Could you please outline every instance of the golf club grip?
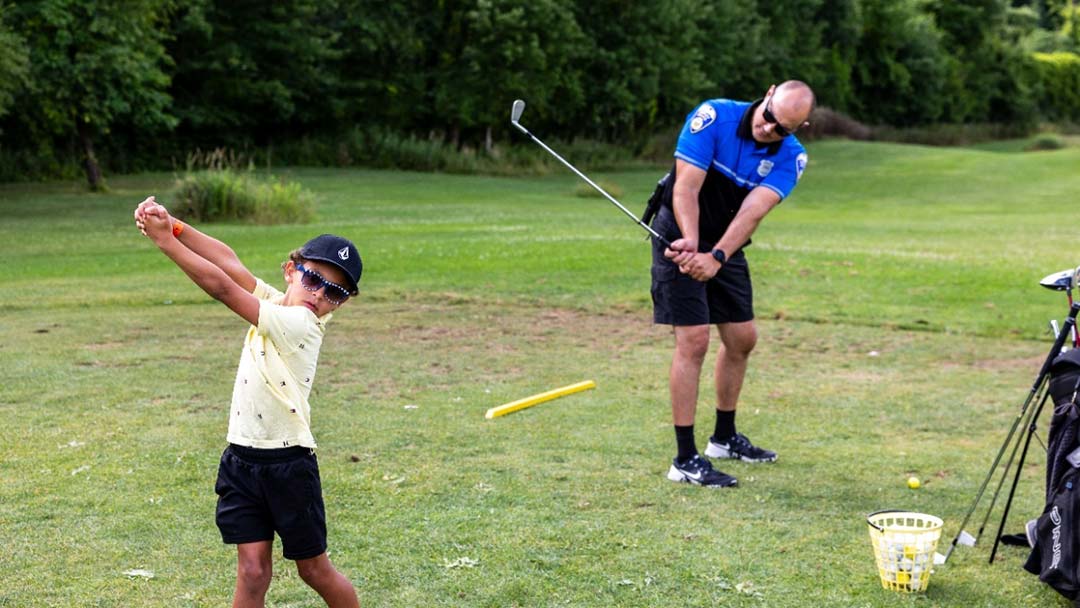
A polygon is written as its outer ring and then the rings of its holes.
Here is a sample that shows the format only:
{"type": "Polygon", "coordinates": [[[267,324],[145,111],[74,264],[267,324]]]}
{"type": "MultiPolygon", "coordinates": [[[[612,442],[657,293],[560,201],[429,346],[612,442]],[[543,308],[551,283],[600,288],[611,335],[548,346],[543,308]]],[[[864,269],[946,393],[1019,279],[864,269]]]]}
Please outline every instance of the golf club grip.
{"type": "MultiPolygon", "coordinates": [[[[672,249],[672,243],[664,237],[650,230],[652,237],[665,247],[668,249],[672,249]]],[[[713,281],[720,285],[719,271],[718,273],[705,282],[713,281]]]]}

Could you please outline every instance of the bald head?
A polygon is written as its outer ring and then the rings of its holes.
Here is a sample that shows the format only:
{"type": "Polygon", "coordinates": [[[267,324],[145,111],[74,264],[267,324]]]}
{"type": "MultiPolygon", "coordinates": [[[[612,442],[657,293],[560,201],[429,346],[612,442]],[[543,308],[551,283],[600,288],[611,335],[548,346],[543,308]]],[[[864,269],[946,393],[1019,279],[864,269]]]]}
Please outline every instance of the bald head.
{"type": "Polygon", "coordinates": [[[796,80],[788,80],[776,86],[774,95],[775,103],[786,106],[794,112],[800,114],[802,118],[801,122],[807,120],[816,105],[816,98],[811,88],[804,82],[796,80]]]}
{"type": "Polygon", "coordinates": [[[754,139],[764,144],[778,141],[808,124],[808,119],[816,104],[815,94],[806,83],[796,80],[789,80],[777,85],[771,86],[765,96],[764,102],[759,105],[754,115],[753,126],[754,139]]]}

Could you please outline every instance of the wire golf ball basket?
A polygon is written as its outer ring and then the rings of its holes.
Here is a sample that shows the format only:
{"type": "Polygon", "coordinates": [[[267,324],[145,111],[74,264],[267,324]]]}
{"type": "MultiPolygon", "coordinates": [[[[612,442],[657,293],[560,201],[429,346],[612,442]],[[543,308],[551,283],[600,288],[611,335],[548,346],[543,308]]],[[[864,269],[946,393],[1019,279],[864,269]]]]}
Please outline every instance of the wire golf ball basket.
{"type": "Polygon", "coordinates": [[[868,527],[882,586],[886,589],[908,593],[925,591],[932,571],[934,554],[942,531],[943,521],[935,516],[914,512],[891,510],[874,512],[867,516],[868,527]]]}

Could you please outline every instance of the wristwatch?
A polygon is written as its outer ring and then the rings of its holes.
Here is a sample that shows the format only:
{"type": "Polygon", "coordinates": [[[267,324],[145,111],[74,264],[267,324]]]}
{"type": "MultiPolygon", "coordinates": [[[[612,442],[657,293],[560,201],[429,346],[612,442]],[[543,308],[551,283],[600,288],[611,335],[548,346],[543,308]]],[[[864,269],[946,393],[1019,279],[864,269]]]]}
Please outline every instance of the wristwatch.
{"type": "Polygon", "coordinates": [[[724,251],[720,249],[713,249],[711,252],[712,257],[719,263],[722,265],[726,262],[726,255],[724,251]]]}

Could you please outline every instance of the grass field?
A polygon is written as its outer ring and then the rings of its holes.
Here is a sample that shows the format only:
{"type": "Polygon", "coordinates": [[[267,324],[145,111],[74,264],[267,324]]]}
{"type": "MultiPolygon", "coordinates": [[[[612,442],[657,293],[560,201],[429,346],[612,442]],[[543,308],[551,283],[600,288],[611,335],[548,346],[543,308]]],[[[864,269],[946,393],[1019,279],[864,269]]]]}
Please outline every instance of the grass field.
{"type": "MultiPolygon", "coordinates": [[[[201,228],[231,244],[255,273],[280,285],[279,264],[290,249],[324,230],[354,238],[366,262],[361,294],[331,321],[312,400],[334,561],[356,584],[365,606],[1009,606],[1065,606],[1054,592],[1020,569],[1027,551],[1005,547],[994,564],[986,564],[992,532],[936,570],[926,594],[907,598],[879,587],[864,515],[885,508],[910,508],[945,518],[943,544],[952,539],[1049,348],[1048,319],[1065,315],[1065,297],[1037,286],[1044,275],[1080,264],[1075,245],[1080,148],[1030,154],[823,141],[811,146],[811,165],[795,195],[768,217],[749,248],[761,334],[740,407],[739,429],[782,455],[775,465],[724,464],[742,483],[733,491],[710,491],[669,483],[663,476],[675,451],[665,384],[672,342],[669,329],[652,325],[644,234],[604,200],[577,196],[571,174],[515,179],[301,168],[287,173],[320,196],[316,222],[305,226],[208,225],[201,228]],[[489,422],[482,415],[492,406],[590,378],[598,387],[489,422]],[[924,479],[918,492],[904,485],[912,473],[924,479]]],[[[221,606],[231,598],[235,551],[221,544],[213,520],[213,483],[244,323],[195,288],[132,227],[131,210],[147,193],[169,203],[170,174],[111,177],[111,194],[89,195],[76,183],[0,185],[0,247],[9,275],[0,310],[0,606],[221,606]],[[150,570],[152,578],[124,574],[132,569],[150,570]]],[[[1040,511],[1045,457],[1033,452],[1018,491],[1009,532],[1040,511]]],[[[320,606],[278,549],[269,606],[320,606]]],[[[662,170],[594,175],[621,187],[625,204],[639,210],[662,170]]],[[[699,411],[699,447],[712,426],[711,380],[705,377],[699,411]]]]}

